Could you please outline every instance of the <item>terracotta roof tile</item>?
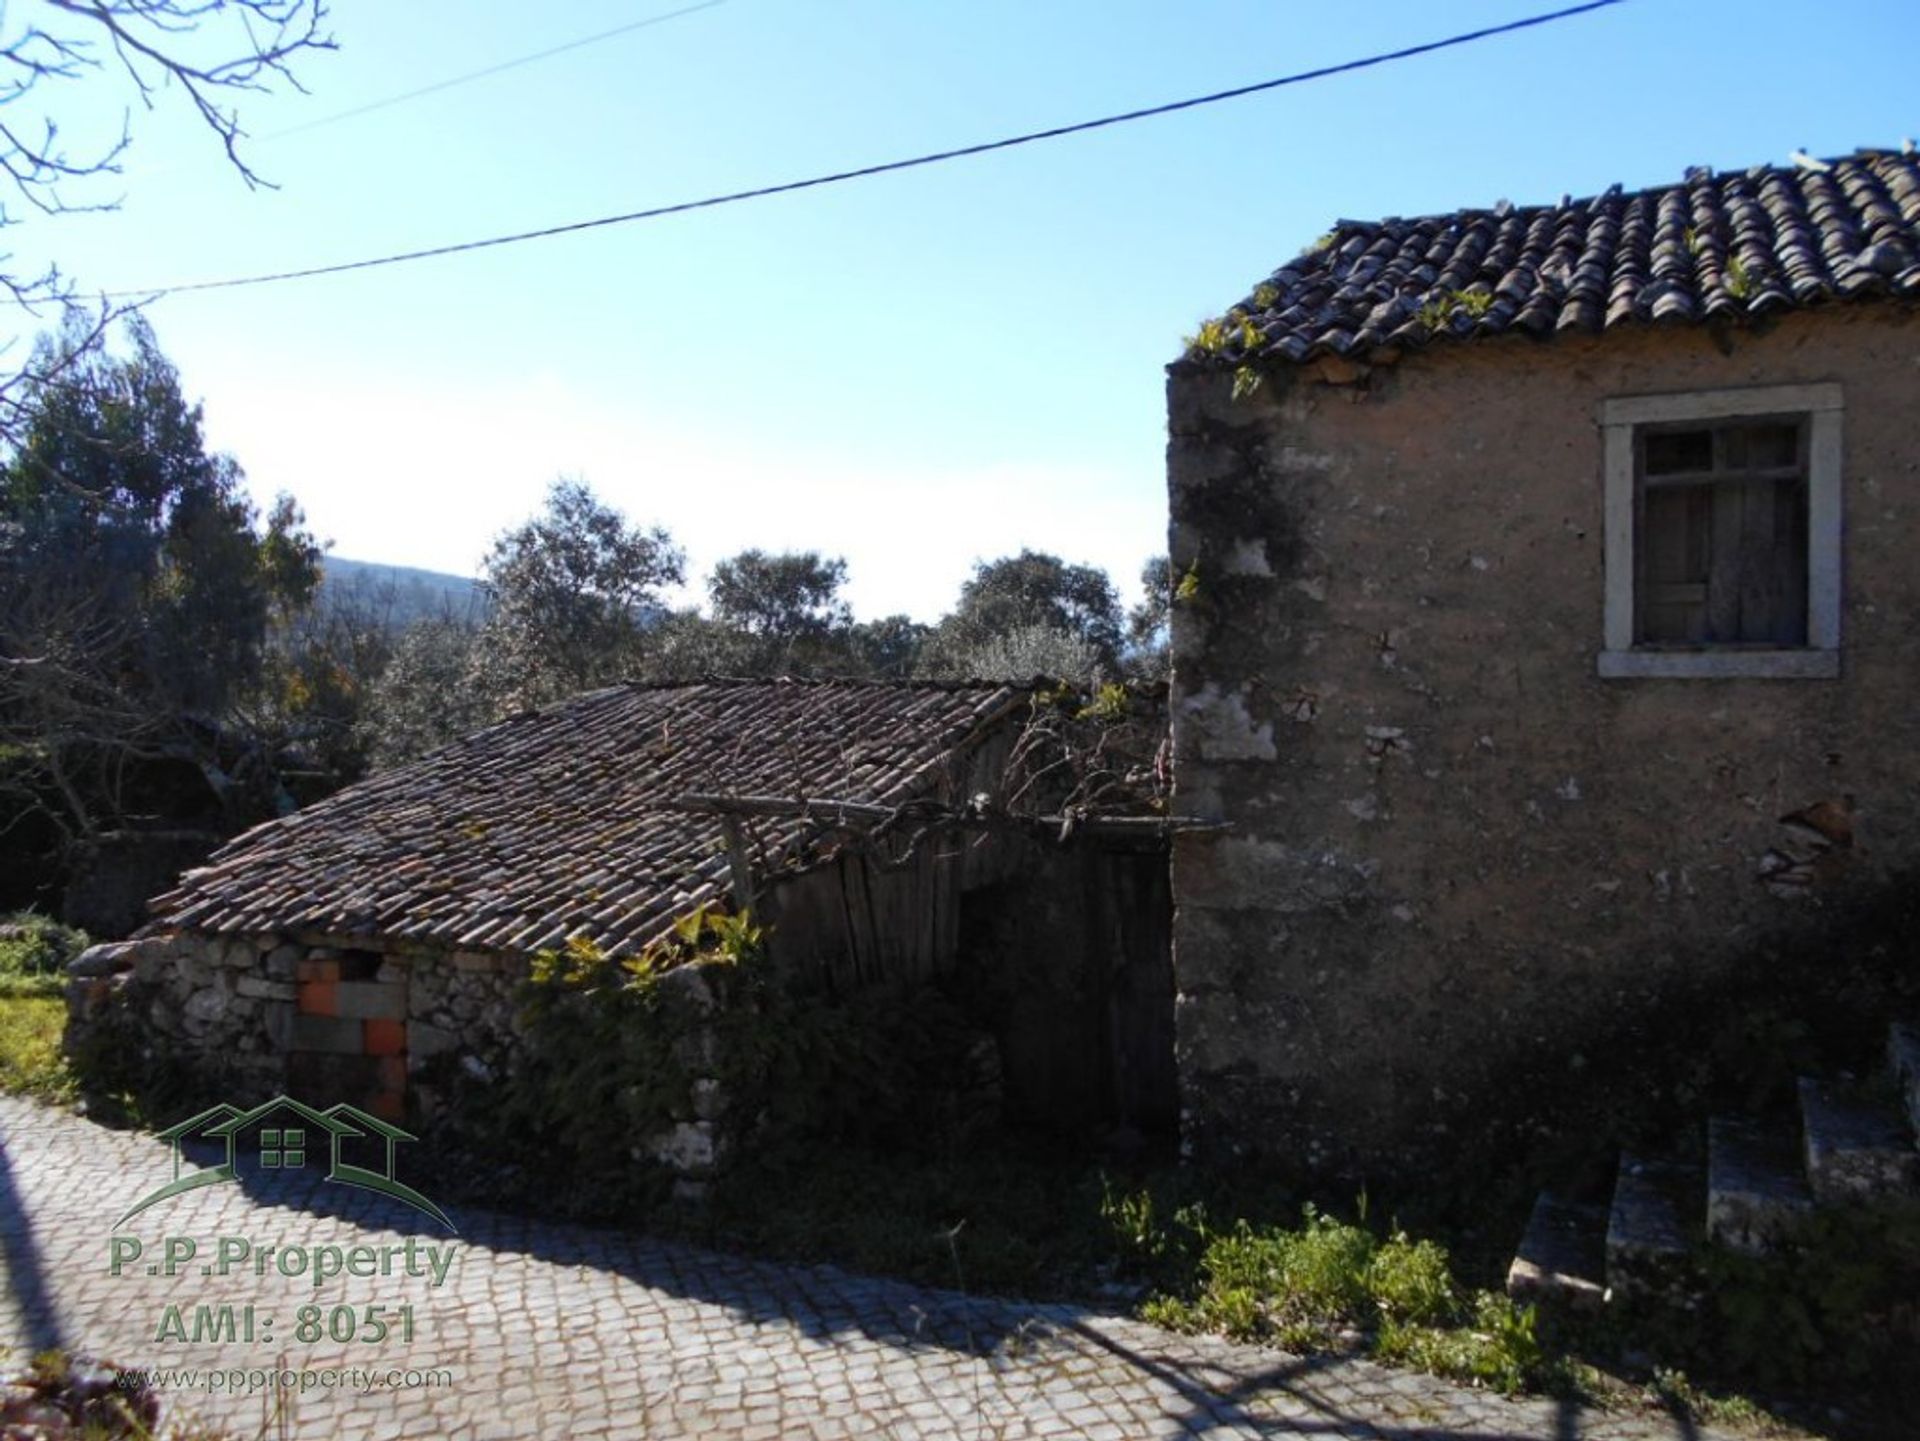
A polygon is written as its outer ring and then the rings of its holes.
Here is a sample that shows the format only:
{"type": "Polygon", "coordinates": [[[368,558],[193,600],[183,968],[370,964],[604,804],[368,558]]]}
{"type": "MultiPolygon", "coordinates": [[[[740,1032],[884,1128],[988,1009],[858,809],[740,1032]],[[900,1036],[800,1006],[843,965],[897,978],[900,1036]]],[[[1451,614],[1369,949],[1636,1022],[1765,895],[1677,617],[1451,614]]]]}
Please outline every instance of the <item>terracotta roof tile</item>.
{"type": "MultiPolygon", "coordinates": [[[[153,928],[242,933],[311,932],[530,952],[585,933],[613,953],[633,952],[665,933],[675,917],[729,892],[720,823],[662,804],[693,793],[770,794],[892,803],[933,786],[953,751],[1025,702],[1027,689],[995,683],[925,684],[783,680],[616,687],[512,719],[234,839],[152,904],[153,928]]],[[[755,836],[775,864],[805,864],[818,829],[797,819],[754,821],[755,836]]]]}
{"type": "Polygon", "coordinates": [[[1601,195],[1547,206],[1472,209],[1421,218],[1339,222],[1321,245],[1277,270],[1175,366],[1236,366],[1264,358],[1301,362],[1325,355],[1362,358],[1375,351],[1512,333],[1596,332],[1631,324],[1693,324],[1881,295],[1920,301],[1920,155],[1864,151],[1837,160],[1719,175],[1696,169],[1678,184],[1627,194],[1617,186],[1601,195]]]}

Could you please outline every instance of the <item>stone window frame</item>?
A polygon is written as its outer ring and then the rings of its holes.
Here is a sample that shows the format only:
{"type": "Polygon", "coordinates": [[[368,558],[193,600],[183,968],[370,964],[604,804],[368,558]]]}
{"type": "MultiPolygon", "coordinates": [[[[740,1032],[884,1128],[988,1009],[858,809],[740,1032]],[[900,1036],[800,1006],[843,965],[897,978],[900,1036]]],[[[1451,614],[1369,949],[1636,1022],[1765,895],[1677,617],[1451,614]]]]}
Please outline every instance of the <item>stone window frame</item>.
{"type": "Polygon", "coordinates": [[[1605,485],[1605,582],[1604,643],[1596,667],[1601,678],[1708,678],[1836,679],[1840,674],[1842,524],[1842,386],[1834,381],[1609,398],[1601,403],[1605,485]],[[1766,416],[1796,417],[1808,432],[1808,568],[1807,645],[1789,648],[1717,647],[1686,649],[1636,647],[1636,492],[1635,437],[1640,426],[1692,422],[1716,422],[1766,416]]]}

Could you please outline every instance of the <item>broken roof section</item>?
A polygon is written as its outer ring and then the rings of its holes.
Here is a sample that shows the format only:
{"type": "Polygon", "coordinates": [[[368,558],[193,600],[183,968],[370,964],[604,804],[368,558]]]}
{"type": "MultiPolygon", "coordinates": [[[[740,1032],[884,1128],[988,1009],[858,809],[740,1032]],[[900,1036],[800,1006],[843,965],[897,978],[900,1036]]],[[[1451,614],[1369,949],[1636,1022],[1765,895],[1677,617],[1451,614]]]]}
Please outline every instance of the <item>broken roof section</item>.
{"type": "MultiPolygon", "coordinates": [[[[762,794],[893,804],[933,791],[975,740],[1028,703],[1031,688],[995,683],[902,683],[715,680],[692,685],[624,685],[514,718],[234,839],[152,904],[154,930],[188,928],[219,933],[303,933],[532,954],[583,934],[612,954],[632,954],[665,935],[676,917],[730,894],[722,821],[675,804],[691,793],[762,794]]],[[[819,823],[794,815],[756,825],[756,842],[775,866],[806,866],[822,834],[819,823]]]]}
{"type": "Polygon", "coordinates": [[[1542,338],[1563,332],[1597,333],[1628,324],[1750,319],[1804,306],[1885,296],[1920,300],[1920,155],[1865,150],[1847,158],[1717,175],[1698,168],[1677,184],[1625,194],[1618,186],[1599,196],[1547,206],[1500,206],[1411,219],[1339,222],[1320,244],[1281,268],[1222,319],[1206,322],[1175,370],[1334,357],[1362,360],[1408,347],[1516,333],[1542,338]]]}

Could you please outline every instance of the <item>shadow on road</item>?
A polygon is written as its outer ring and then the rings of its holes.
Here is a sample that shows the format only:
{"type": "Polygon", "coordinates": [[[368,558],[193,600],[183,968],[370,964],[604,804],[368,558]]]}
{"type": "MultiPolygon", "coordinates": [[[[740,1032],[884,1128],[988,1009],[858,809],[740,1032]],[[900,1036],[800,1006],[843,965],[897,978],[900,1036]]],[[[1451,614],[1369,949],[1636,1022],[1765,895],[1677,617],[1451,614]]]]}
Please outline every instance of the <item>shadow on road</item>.
{"type": "Polygon", "coordinates": [[[0,1254],[5,1260],[5,1288],[21,1320],[28,1349],[33,1352],[64,1347],[65,1343],[56,1308],[48,1288],[44,1259],[16,1183],[7,1140],[0,1136],[0,1254]]]}

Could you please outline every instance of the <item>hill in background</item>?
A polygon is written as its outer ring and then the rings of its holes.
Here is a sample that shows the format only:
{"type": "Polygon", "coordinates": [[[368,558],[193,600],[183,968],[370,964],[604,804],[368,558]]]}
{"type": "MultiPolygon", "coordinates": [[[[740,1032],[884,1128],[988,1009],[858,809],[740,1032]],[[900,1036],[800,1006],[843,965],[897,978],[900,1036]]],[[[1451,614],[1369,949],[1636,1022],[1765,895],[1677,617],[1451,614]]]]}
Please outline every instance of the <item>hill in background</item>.
{"type": "Polygon", "coordinates": [[[389,629],[399,631],[419,620],[444,616],[476,624],[486,612],[486,600],[478,581],[469,577],[411,567],[388,565],[327,556],[323,563],[321,602],[352,603],[383,617],[389,629]]]}

